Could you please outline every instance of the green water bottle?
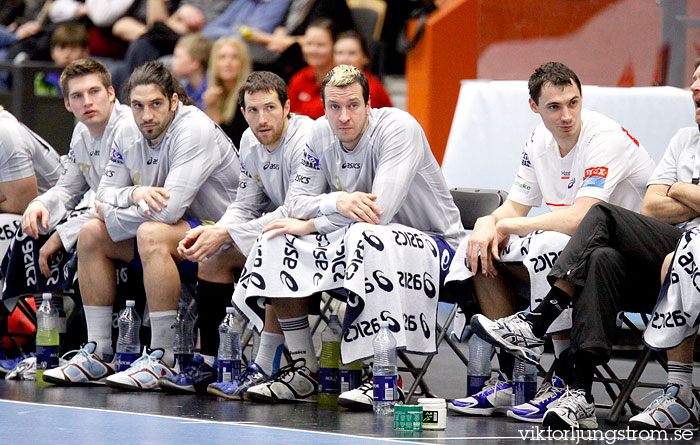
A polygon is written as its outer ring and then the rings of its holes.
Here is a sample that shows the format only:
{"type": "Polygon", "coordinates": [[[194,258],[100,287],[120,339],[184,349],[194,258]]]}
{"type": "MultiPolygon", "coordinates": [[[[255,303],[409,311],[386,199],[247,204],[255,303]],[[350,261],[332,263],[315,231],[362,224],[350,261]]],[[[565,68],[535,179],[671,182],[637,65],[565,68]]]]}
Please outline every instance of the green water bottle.
{"type": "Polygon", "coordinates": [[[320,369],[319,373],[320,387],[317,399],[320,406],[337,406],[337,402],[340,391],[340,376],[339,372],[340,360],[340,341],[341,329],[338,316],[334,314],[330,318],[329,323],[322,333],[322,348],[320,358],[320,369]]]}
{"type": "Polygon", "coordinates": [[[50,293],[44,293],[42,296],[42,302],[36,314],[37,320],[36,349],[36,362],[37,366],[36,379],[39,384],[43,383],[43,374],[45,370],[58,366],[59,344],[59,315],[58,310],[52,305],[52,297],[50,293]]]}

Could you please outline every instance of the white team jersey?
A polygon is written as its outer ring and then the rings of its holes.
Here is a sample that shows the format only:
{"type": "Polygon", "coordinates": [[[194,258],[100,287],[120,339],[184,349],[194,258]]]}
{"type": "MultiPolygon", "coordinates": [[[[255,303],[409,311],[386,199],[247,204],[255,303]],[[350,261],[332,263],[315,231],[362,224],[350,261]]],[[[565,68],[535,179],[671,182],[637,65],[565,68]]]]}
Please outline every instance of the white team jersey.
{"type": "Polygon", "coordinates": [[[112,239],[116,242],[134,237],[139,226],[144,222],[150,220],[174,224],[185,216],[214,221],[221,218],[229,204],[235,200],[240,172],[240,165],[234,145],[218,126],[199,109],[179,103],[177,111],[163,138],[157,145],[152,147],[142,134],[133,120],[120,126],[114,139],[109,161],[99,186],[96,199],[105,203],[104,214],[106,227],[112,239]],[[138,186],[165,187],[169,192],[168,206],[148,217],[133,201],[131,193],[138,186]]]}
{"type": "Polygon", "coordinates": [[[273,220],[287,216],[287,210],[284,204],[289,186],[297,171],[308,137],[313,120],[305,116],[291,114],[282,142],[272,153],[268,152],[255,136],[250,128],[243,133],[240,150],[241,172],[236,200],[227,208],[226,212],[216,225],[225,227],[239,250],[245,255],[249,253],[257,237],[265,226],[273,220]],[[262,215],[270,205],[276,207],[275,211],[262,215]]]}
{"type": "Polygon", "coordinates": [[[602,114],[584,109],[581,114],[582,126],[577,144],[566,156],[562,157],[556,140],[543,123],[537,126],[526,143],[517,176],[507,198],[521,204],[533,207],[539,206],[542,200],[552,211],[572,205],[578,197],[591,197],[635,211],[639,211],[645,191],[647,181],[654,169],[654,162],[642,145],[619,124],[602,114]]]}
{"type": "Polygon", "coordinates": [[[43,193],[55,184],[61,174],[62,168],[59,155],[50,145],[39,136],[17,120],[11,113],[3,110],[0,114],[0,182],[7,182],[25,178],[35,175],[39,193],[43,193]]]}
{"type": "Polygon", "coordinates": [[[333,133],[326,117],[321,117],[315,122],[312,128],[308,147],[305,151],[299,171],[290,189],[288,204],[290,216],[308,219],[316,217],[315,226],[320,233],[328,233],[353,222],[335,211],[335,195],[319,195],[330,190],[348,192],[360,191],[377,194],[376,202],[382,210],[379,222],[386,224],[393,222],[415,228],[429,234],[443,237],[452,248],[456,250],[465,233],[458,210],[451,196],[439,166],[432,153],[422,128],[411,115],[395,108],[371,109],[368,127],[353,151],[346,151],[333,133]]]}
{"type": "Polygon", "coordinates": [[[56,185],[43,194],[36,198],[46,206],[50,214],[49,231],[56,227],[65,249],[70,250],[77,240],[80,228],[86,222],[92,219],[92,214],[86,213],[71,219],[57,227],[56,225],[73,210],[89,190],[96,192],[109,159],[113,141],[118,128],[124,121],[133,122],[133,116],[129,106],[123,105],[116,101],[105,129],[101,136],[97,138],[93,138],[85,124],[78,122],[73,132],[68,157],[64,164],[64,170],[56,185]]]}
{"type": "MultiPolygon", "coordinates": [[[[700,132],[698,126],[681,128],[670,141],[662,159],[649,180],[647,185],[653,185],[657,184],[670,186],[677,182],[685,182],[690,183],[694,180],[700,180],[700,132]]],[[[686,229],[690,229],[700,225],[700,217],[697,217],[679,226],[686,229]]]]}

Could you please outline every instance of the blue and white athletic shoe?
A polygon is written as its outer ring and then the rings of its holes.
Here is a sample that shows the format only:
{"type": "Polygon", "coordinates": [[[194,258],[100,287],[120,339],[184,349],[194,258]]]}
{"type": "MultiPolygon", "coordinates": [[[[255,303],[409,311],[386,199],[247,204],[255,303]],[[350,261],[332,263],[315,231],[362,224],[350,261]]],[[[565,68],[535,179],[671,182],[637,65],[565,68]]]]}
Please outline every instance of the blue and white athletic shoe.
{"type": "Polygon", "coordinates": [[[565,385],[563,381],[554,375],[551,382],[544,382],[532,400],[520,405],[514,406],[507,411],[507,416],[521,421],[537,423],[541,423],[544,417],[545,412],[550,408],[554,408],[565,391],[565,385]]]}
{"type": "Polygon", "coordinates": [[[28,358],[34,356],[34,353],[24,354],[24,353],[19,356],[14,358],[4,358],[0,359],[0,376],[4,376],[14,370],[19,363],[28,358]]]}
{"type": "Polygon", "coordinates": [[[498,413],[504,413],[512,406],[513,386],[512,382],[507,380],[504,374],[500,373],[486,381],[483,390],[471,396],[451,401],[448,405],[448,409],[459,414],[464,414],[488,416],[498,413]]]}
{"type": "Polygon", "coordinates": [[[492,320],[480,314],[474,315],[471,320],[471,328],[479,337],[497,347],[502,348],[508,352],[521,359],[533,364],[538,364],[544,348],[544,339],[537,337],[533,334],[531,324],[524,317],[524,313],[520,312],[513,315],[496,320],[492,320]]]}
{"type": "Polygon", "coordinates": [[[103,361],[100,357],[95,354],[96,346],[96,342],[89,342],[83,345],[81,349],[67,352],[62,359],[72,356],[64,365],[45,371],[43,375],[44,381],[51,383],[63,385],[81,385],[100,384],[105,382],[106,378],[114,374],[115,370],[112,364],[103,361]]]}
{"type": "Polygon", "coordinates": [[[240,375],[229,382],[217,382],[209,384],[207,388],[207,392],[217,396],[234,400],[243,400],[246,392],[251,387],[267,382],[271,379],[254,361],[248,363],[247,367],[240,375]]]}
{"type": "Polygon", "coordinates": [[[678,397],[679,387],[675,384],[670,384],[666,388],[661,396],[654,400],[644,411],[630,418],[629,423],[630,428],[644,430],[678,430],[685,429],[693,431],[697,431],[700,423],[698,419],[700,410],[696,398],[692,397],[689,407],[678,397]]]}
{"type": "Polygon", "coordinates": [[[158,385],[163,391],[177,393],[206,393],[208,385],[216,381],[217,377],[217,372],[215,368],[205,363],[202,356],[196,354],[192,359],[187,367],[181,372],[174,376],[166,376],[158,378],[158,385]]]}

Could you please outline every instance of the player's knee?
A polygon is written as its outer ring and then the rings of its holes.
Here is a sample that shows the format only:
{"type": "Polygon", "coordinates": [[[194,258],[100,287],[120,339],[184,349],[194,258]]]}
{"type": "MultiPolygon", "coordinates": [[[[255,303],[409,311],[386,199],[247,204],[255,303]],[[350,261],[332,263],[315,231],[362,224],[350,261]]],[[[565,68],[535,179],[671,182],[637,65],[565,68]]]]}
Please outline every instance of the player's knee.
{"type": "Polygon", "coordinates": [[[165,252],[170,252],[170,246],[167,245],[168,236],[167,235],[169,225],[163,223],[151,221],[146,221],[138,227],[136,236],[139,255],[143,258],[153,255],[165,252]]]}
{"type": "Polygon", "coordinates": [[[83,257],[92,253],[102,251],[107,242],[112,240],[111,239],[104,223],[98,219],[92,219],[83,225],[80,230],[77,243],[78,255],[83,257]]]}

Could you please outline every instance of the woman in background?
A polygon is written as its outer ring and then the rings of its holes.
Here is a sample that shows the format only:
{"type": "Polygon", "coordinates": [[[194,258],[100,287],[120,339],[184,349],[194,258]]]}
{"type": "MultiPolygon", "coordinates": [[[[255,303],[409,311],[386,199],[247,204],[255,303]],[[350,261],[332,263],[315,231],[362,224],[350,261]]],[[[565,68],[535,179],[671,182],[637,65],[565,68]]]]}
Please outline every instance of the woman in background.
{"type": "Polygon", "coordinates": [[[207,88],[203,96],[205,110],[208,116],[217,123],[232,140],[238,148],[242,134],[248,126],[238,106],[238,95],[240,87],[252,71],[252,66],[247,46],[239,38],[226,36],[219,39],[213,45],[207,73],[207,88]]]}
{"type": "Polygon", "coordinates": [[[333,66],[333,47],[335,39],[334,26],[333,22],[326,18],[322,18],[310,23],[305,33],[301,43],[303,58],[307,65],[293,76],[289,83],[288,93],[291,104],[290,111],[316,119],[324,115],[324,110],[321,98],[321,84],[325,76],[333,66]]]}
{"type": "Polygon", "coordinates": [[[363,71],[368,80],[370,91],[370,105],[374,108],[393,107],[391,101],[381,81],[369,72],[368,68],[370,59],[368,46],[364,38],[357,31],[351,30],[342,33],[338,35],[334,46],[334,65],[339,65],[343,64],[355,66],[363,71]]]}

